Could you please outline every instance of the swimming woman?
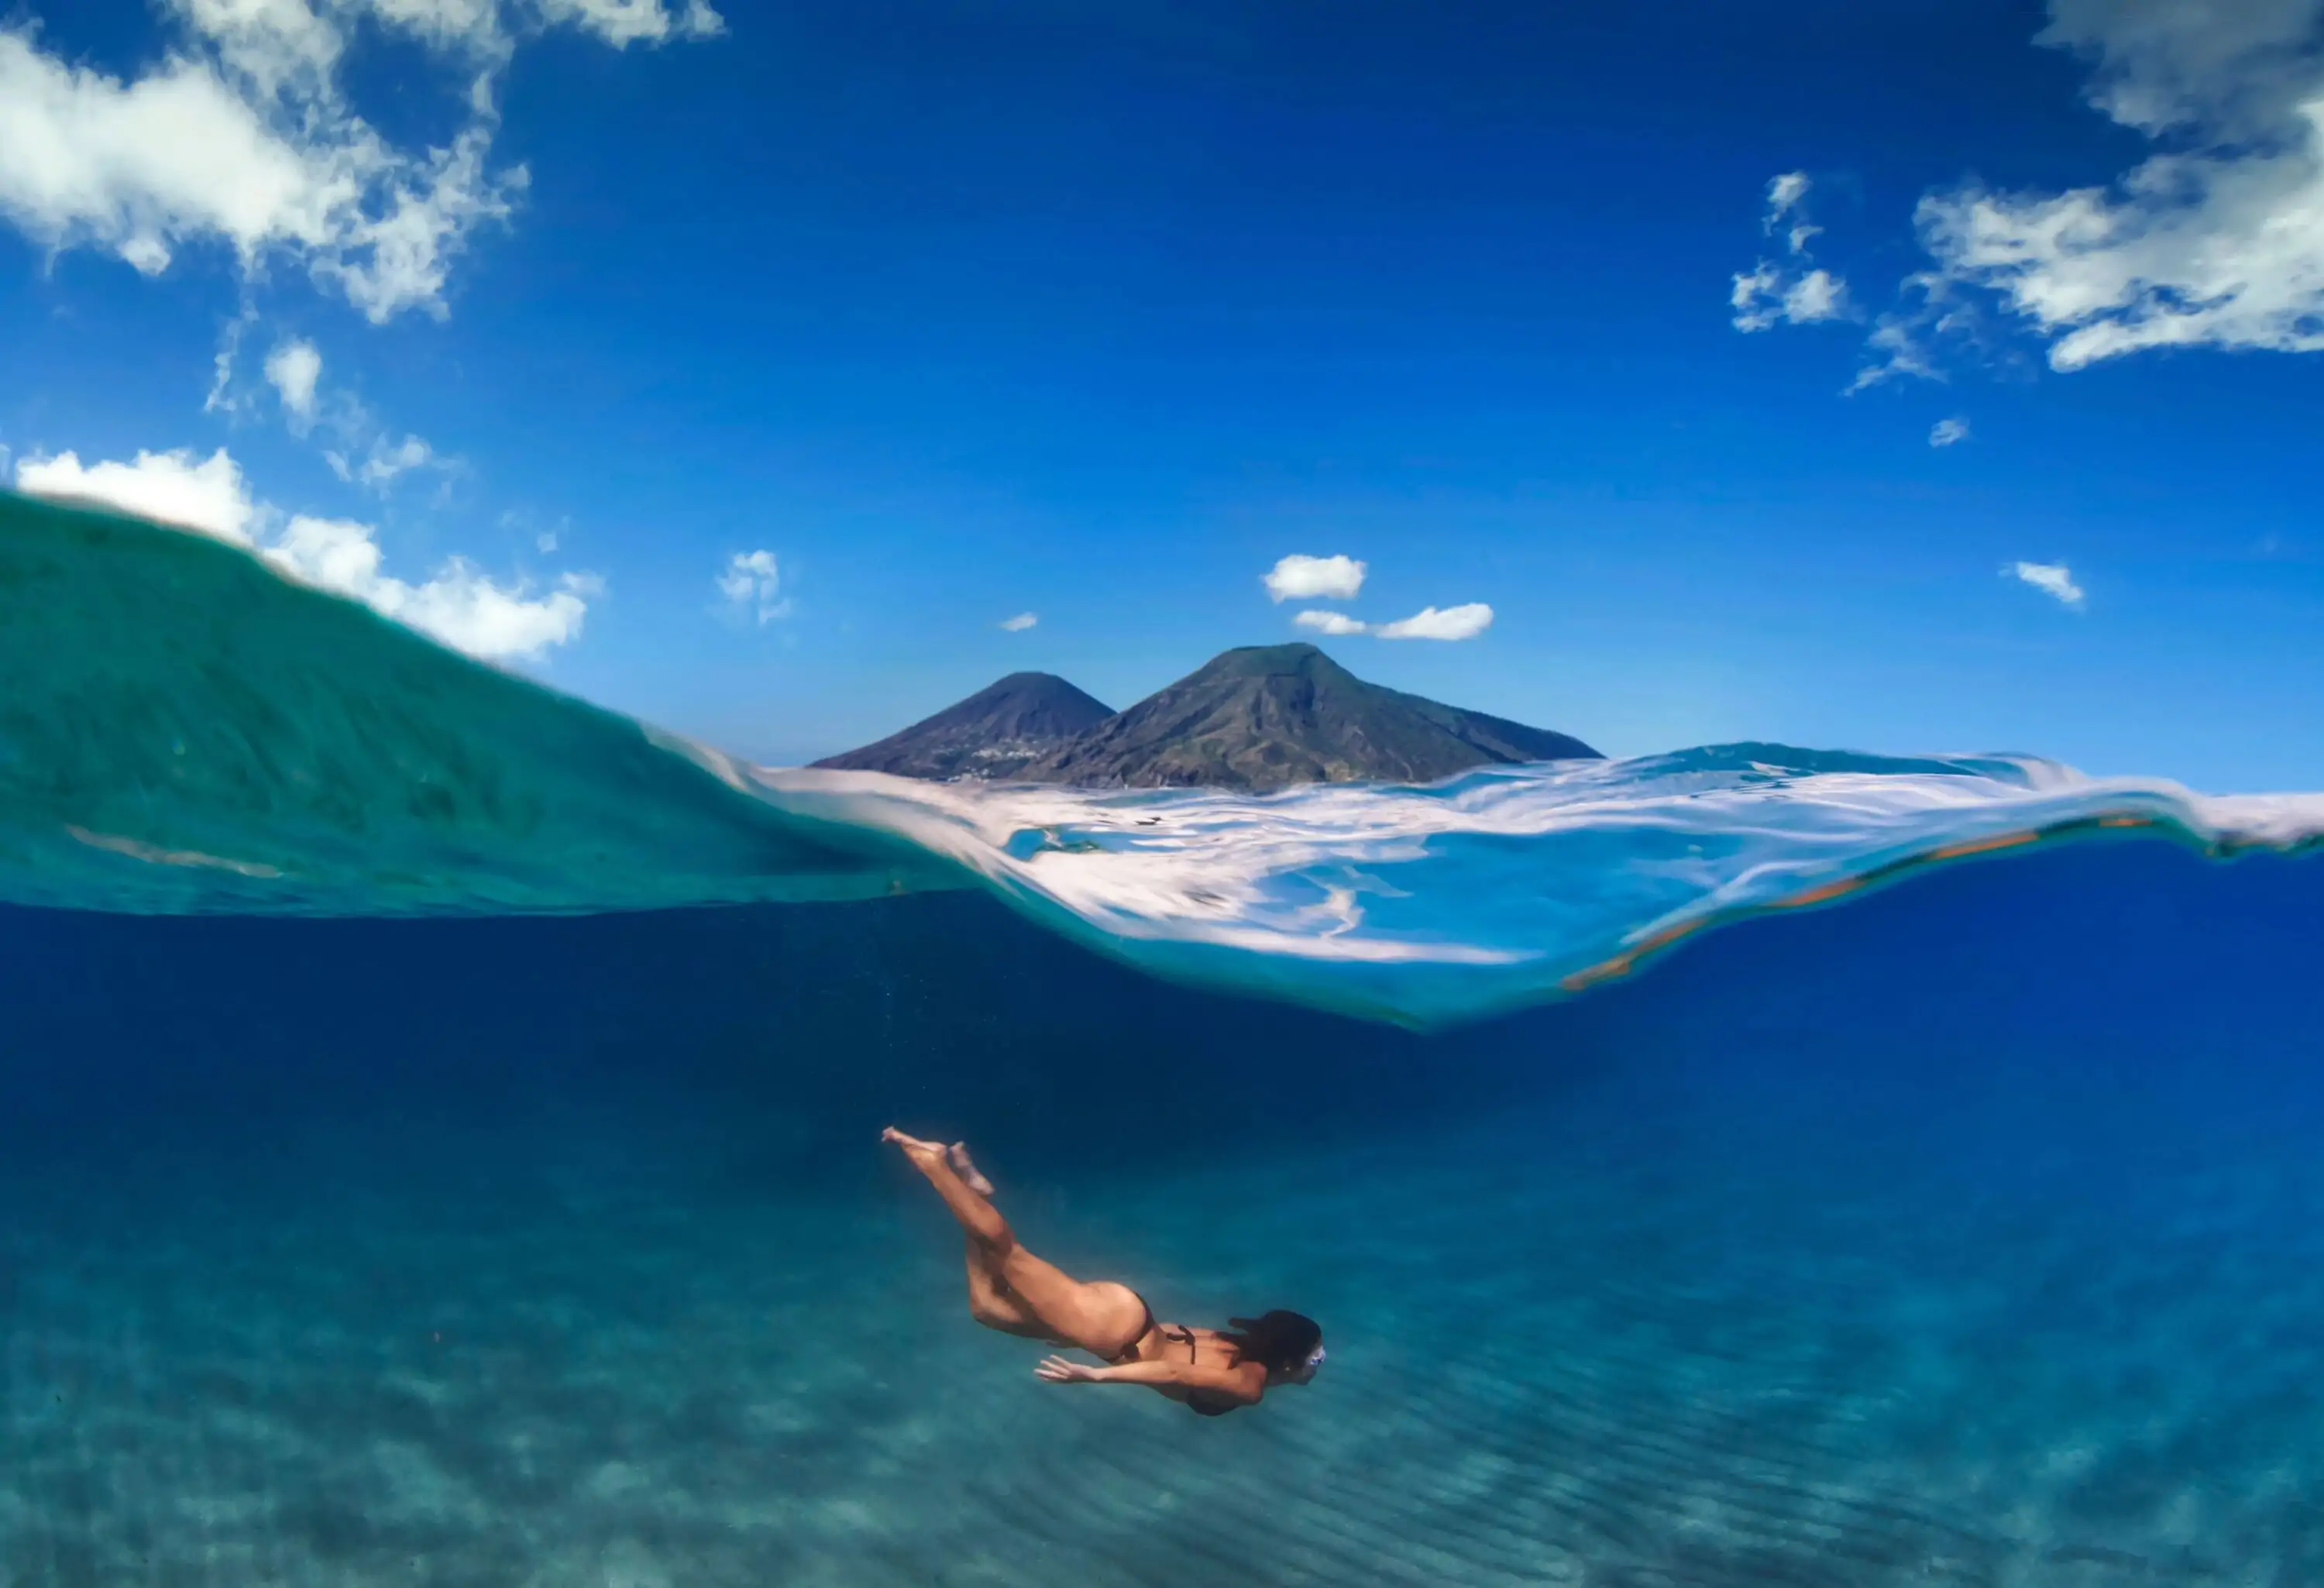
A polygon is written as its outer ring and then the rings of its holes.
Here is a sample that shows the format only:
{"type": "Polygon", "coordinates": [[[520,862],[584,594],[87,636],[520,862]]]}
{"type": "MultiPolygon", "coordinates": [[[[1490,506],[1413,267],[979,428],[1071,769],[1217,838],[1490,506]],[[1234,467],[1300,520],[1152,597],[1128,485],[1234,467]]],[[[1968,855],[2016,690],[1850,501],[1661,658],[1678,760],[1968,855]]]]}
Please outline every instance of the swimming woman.
{"type": "Polygon", "coordinates": [[[963,1143],[944,1144],[914,1139],[890,1127],[883,1133],[933,1185],[966,1233],[968,1306],[976,1321],[997,1331],[1088,1352],[1105,1365],[1093,1367],[1052,1354],[1038,1365],[1036,1375],[1050,1383],[1117,1383],[1146,1386],[1205,1417],[1258,1404],[1268,1389],[1309,1382],[1325,1358],[1319,1325],[1297,1313],[1276,1310],[1256,1319],[1233,1318],[1228,1332],[1158,1322],[1139,1293],[1114,1280],[1079,1282],[1023,1248],[991,1200],[993,1187],[976,1168],[963,1143]]]}

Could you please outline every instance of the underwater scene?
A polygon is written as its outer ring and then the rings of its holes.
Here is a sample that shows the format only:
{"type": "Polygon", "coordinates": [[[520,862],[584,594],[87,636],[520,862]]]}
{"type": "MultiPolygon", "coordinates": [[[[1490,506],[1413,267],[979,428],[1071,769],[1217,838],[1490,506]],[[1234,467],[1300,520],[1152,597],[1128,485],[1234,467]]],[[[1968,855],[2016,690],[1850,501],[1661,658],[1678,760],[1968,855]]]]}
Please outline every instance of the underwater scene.
{"type": "Polygon", "coordinates": [[[0,1584],[895,1584],[2289,1585],[2324,1582],[2324,1021],[2323,797],[2200,798],[2163,780],[2091,780],[2032,757],[1896,759],[1760,744],[1267,794],[910,783],[875,773],[763,770],[470,661],[217,541],[98,512],[0,497],[0,1584]],[[882,1130],[971,1143],[1018,1238],[1070,1275],[1130,1285],[1157,1317],[1210,1326],[1284,1307],[1320,1323],[1328,1360],[1233,1416],[1042,1381],[1040,1343],[975,1326],[954,1221],[882,1130]]]}

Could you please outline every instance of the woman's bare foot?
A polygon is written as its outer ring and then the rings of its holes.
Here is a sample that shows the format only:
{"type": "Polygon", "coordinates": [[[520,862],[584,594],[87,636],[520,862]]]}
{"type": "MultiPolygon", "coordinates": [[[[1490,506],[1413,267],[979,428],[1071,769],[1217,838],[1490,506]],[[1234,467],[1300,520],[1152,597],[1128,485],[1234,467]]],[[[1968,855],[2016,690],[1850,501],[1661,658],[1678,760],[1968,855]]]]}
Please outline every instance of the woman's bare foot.
{"type": "Polygon", "coordinates": [[[989,1198],[973,1186],[954,1165],[952,1151],[943,1144],[910,1137],[890,1126],[882,1132],[882,1140],[895,1143],[934,1187],[974,1242],[981,1243],[981,1257],[996,1264],[1005,1260],[1014,1246],[1014,1237],[1006,1222],[989,1198]]]}
{"type": "Polygon", "coordinates": [[[925,1173],[931,1168],[949,1163],[946,1149],[943,1144],[913,1138],[890,1126],[882,1131],[881,1140],[898,1145],[910,1162],[925,1173]]]}
{"type": "Polygon", "coordinates": [[[994,1186],[979,1169],[971,1158],[964,1142],[954,1142],[947,1150],[949,1160],[955,1172],[965,1185],[979,1195],[991,1198],[994,1194],[994,1186]]]}

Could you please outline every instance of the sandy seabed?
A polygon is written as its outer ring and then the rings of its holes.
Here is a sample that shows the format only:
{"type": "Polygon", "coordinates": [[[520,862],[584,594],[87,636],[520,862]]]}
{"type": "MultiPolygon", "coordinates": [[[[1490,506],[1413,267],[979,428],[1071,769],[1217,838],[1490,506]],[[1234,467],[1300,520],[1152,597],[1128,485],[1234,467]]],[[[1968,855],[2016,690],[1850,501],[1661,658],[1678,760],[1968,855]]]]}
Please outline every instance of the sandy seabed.
{"type": "Polygon", "coordinates": [[[1202,1420],[1141,1391],[1044,1387],[1029,1373],[1038,1348],[976,1329],[961,1305],[958,1241],[924,1186],[871,1143],[862,1182],[810,1199],[724,1177],[682,1150],[606,1140],[312,1140],[258,1165],[147,1155],[110,1173],[52,1164],[0,1170],[0,1588],[134,1584],[680,1588],[760,1585],[1568,1584],[2284,1588],[2324,1581],[2323,1176],[2290,1155],[2237,1168],[2200,1153],[2091,1191],[2068,1166],[1997,1190],[1965,1174],[1914,1170],[1876,1147],[1721,1155],[1715,1122],[1643,1128],[1609,1100],[1539,1125],[1065,1186],[993,1170],[1025,1240],[1071,1269],[1136,1282],[1167,1318],[1296,1306],[1325,1322],[1332,1358],[1320,1382],[1231,1418],[1202,1420]]]}

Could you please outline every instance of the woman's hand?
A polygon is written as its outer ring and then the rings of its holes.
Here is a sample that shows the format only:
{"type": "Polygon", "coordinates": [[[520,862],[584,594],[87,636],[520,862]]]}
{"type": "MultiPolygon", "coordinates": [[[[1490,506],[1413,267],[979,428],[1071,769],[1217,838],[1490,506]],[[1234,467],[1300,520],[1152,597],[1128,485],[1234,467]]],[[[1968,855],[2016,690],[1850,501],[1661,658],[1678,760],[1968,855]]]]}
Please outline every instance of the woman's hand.
{"type": "Polygon", "coordinates": [[[1094,1383],[1102,1381],[1102,1370],[1074,1362],[1056,1355],[1051,1355],[1041,1362],[1035,1370],[1037,1376],[1047,1382],[1065,1384],[1073,1383],[1094,1383]]]}

